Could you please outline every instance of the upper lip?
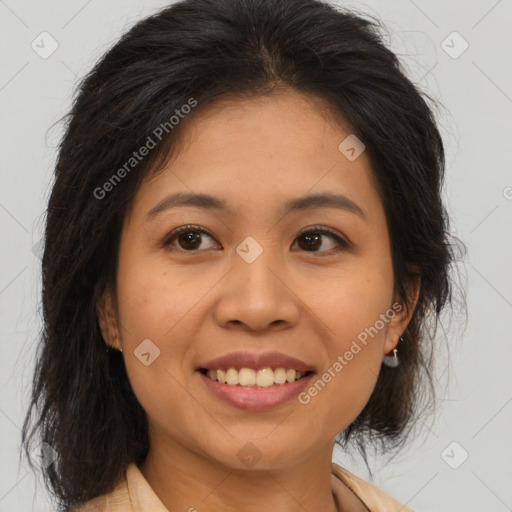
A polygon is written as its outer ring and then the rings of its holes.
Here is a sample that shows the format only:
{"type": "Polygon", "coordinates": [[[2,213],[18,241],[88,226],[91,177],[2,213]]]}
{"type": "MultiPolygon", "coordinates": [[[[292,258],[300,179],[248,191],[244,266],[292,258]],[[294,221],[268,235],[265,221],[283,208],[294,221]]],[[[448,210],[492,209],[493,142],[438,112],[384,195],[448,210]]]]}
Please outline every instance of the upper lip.
{"type": "Polygon", "coordinates": [[[273,369],[282,367],[286,369],[294,369],[305,372],[310,371],[315,371],[314,367],[297,358],[273,351],[258,354],[254,354],[247,352],[233,352],[201,364],[197,369],[209,369],[248,368],[256,369],[269,368],[273,369]]]}

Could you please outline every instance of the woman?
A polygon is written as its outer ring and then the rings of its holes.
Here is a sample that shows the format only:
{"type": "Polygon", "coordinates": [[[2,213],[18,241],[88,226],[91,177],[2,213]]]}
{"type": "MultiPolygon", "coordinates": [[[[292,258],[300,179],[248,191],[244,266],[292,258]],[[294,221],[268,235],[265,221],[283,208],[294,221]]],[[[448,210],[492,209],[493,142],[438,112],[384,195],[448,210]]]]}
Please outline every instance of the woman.
{"type": "Polygon", "coordinates": [[[81,84],[61,146],[48,211],[43,262],[43,309],[45,325],[31,403],[22,434],[26,451],[35,432],[59,454],[44,474],[63,511],[261,510],[384,511],[410,510],[388,495],[331,461],[334,444],[358,447],[364,456],[370,443],[388,451],[404,443],[430,374],[428,319],[436,321],[451,297],[449,227],[441,196],[444,168],[443,145],[432,112],[379,37],[378,24],[314,0],[183,0],[138,23],[105,55],[81,84]],[[36,425],[28,432],[33,409],[40,402],[36,425]]]}

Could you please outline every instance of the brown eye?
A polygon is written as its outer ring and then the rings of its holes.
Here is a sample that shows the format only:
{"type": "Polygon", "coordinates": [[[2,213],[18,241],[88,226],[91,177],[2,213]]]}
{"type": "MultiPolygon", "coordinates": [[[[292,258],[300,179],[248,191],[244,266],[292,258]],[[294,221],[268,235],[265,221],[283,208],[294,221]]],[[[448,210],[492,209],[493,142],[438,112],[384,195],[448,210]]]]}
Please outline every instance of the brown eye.
{"type": "MultiPolygon", "coordinates": [[[[343,249],[349,248],[349,244],[336,234],[324,228],[315,228],[313,227],[300,233],[296,239],[300,249],[307,252],[330,253],[337,252],[343,249]],[[335,242],[333,247],[321,250],[325,243],[324,238],[328,238],[335,242]]],[[[205,230],[197,226],[184,226],[168,235],[162,243],[163,247],[169,250],[175,249],[184,252],[199,252],[206,249],[201,249],[204,235],[214,241],[213,237],[205,230]]],[[[205,247],[207,249],[213,247],[205,247]]]]}
{"type": "Polygon", "coordinates": [[[203,236],[204,234],[213,239],[213,237],[203,229],[196,226],[186,226],[176,231],[172,232],[162,243],[163,247],[168,248],[171,246],[176,248],[175,241],[178,245],[178,249],[187,252],[197,252],[201,245],[203,236]]]}
{"type": "Polygon", "coordinates": [[[177,238],[180,247],[188,250],[192,249],[196,249],[200,246],[201,242],[201,233],[191,231],[180,234],[177,238]]]}
{"type": "Polygon", "coordinates": [[[308,252],[336,252],[342,249],[330,248],[326,250],[318,251],[322,246],[322,238],[326,236],[337,243],[337,245],[345,249],[349,247],[348,243],[332,232],[323,228],[310,228],[306,231],[301,232],[297,238],[297,240],[301,240],[304,242],[299,244],[302,249],[308,252]]]}

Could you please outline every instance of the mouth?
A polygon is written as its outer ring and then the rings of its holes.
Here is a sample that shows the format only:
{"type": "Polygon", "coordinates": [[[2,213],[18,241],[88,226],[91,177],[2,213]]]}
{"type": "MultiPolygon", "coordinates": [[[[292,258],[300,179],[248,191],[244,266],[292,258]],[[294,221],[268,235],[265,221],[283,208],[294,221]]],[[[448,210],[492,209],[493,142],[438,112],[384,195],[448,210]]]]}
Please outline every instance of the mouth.
{"type": "Polygon", "coordinates": [[[244,367],[238,368],[231,367],[229,368],[216,368],[218,369],[200,368],[198,371],[203,375],[213,381],[232,387],[245,388],[264,389],[273,388],[296,382],[308,377],[315,373],[312,371],[301,371],[294,368],[288,368],[282,367],[274,368],[266,367],[257,369],[244,367]]]}
{"type": "Polygon", "coordinates": [[[293,368],[286,368],[282,367],[274,368],[266,367],[257,369],[244,367],[240,368],[230,367],[226,369],[215,369],[199,368],[196,372],[210,396],[220,400],[230,406],[249,412],[259,412],[271,410],[289,403],[310,384],[315,372],[311,371],[299,371],[293,368]]]}
{"type": "Polygon", "coordinates": [[[239,351],[230,353],[209,361],[201,362],[196,368],[195,373],[209,395],[239,409],[250,411],[264,411],[283,406],[303,391],[310,383],[317,370],[317,368],[302,360],[287,354],[274,351],[269,351],[257,354],[246,351],[239,351]]]}

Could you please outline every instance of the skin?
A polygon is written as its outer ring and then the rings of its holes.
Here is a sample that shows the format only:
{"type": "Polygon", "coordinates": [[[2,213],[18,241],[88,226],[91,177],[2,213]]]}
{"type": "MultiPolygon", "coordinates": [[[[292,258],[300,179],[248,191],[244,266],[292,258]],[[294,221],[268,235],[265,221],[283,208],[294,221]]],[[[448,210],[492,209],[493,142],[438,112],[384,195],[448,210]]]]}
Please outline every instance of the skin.
{"type": "MultiPolygon", "coordinates": [[[[242,410],[215,399],[194,370],[200,363],[231,352],[278,350],[316,366],[319,376],[350,348],[352,341],[398,301],[394,294],[389,234],[383,206],[371,178],[369,157],[364,152],[352,162],[337,147],[351,132],[346,122],[330,115],[328,106],[320,99],[285,89],[270,96],[247,99],[224,99],[186,120],[179,148],[162,172],[142,184],[123,225],[117,275],[116,310],[107,291],[97,306],[100,324],[106,343],[122,350],[131,386],[148,416],[150,443],[148,458],[138,467],[168,510],[259,511],[269,508],[286,512],[305,511],[366,510],[353,493],[330,473],[335,437],[357,417],[373,391],[384,354],[391,354],[413,313],[401,309],[307,406],[294,399],[274,409],[260,412],[242,410]],[[188,206],[167,210],[148,222],[144,216],[168,194],[177,192],[207,193],[226,200],[234,214],[188,206]],[[343,209],[318,208],[281,215],[284,201],[319,192],[343,193],[362,208],[365,219],[343,209]],[[166,249],[160,245],[170,232],[189,223],[207,230],[191,251],[186,239],[174,239],[166,249]],[[325,234],[312,250],[298,232],[316,224],[330,229],[350,244],[347,249],[325,234]],[[250,265],[235,252],[236,247],[249,235],[262,246],[263,253],[250,265]],[[132,352],[148,337],[160,349],[160,355],[147,367],[132,352]],[[237,458],[237,452],[251,441],[262,456],[250,470],[237,458]],[[333,491],[341,504],[337,510],[333,491]]],[[[420,284],[410,290],[415,306],[420,284]]]]}

